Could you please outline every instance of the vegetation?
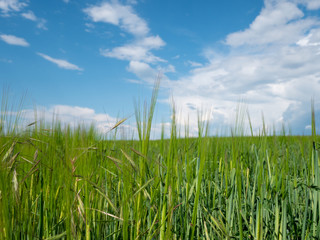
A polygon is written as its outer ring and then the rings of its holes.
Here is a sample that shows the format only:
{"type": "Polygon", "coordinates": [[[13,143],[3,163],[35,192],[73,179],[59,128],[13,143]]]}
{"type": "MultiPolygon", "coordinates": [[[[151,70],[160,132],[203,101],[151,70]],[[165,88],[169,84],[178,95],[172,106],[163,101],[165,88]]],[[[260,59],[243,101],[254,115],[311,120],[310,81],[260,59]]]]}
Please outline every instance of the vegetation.
{"type": "Polygon", "coordinates": [[[0,239],[259,239],[320,239],[320,181],[318,147],[318,138],[315,131],[314,113],[312,118],[313,136],[305,136],[267,135],[264,129],[259,136],[242,136],[241,121],[239,117],[230,137],[207,137],[208,125],[199,120],[199,135],[195,138],[188,137],[188,128],[185,129],[185,137],[179,137],[174,116],[172,120],[170,139],[150,140],[150,130],[157,94],[156,85],[149,109],[140,112],[137,105],[136,114],[139,136],[139,140],[104,140],[94,127],[88,128],[81,126],[76,128],[62,127],[58,121],[49,126],[42,121],[33,123],[23,129],[16,130],[14,123],[10,127],[4,125],[9,121],[6,107],[2,108],[0,128],[0,239]]]}

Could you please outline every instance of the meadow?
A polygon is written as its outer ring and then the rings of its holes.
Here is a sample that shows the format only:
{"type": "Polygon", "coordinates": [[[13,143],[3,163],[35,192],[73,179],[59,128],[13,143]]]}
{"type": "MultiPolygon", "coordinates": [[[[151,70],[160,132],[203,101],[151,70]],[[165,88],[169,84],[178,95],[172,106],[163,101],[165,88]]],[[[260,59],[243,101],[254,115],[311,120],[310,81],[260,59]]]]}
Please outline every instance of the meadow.
{"type": "MultiPolygon", "coordinates": [[[[173,115],[170,138],[166,139],[150,140],[151,126],[157,95],[157,87],[155,87],[149,107],[141,110],[136,106],[136,116],[139,140],[104,139],[94,126],[89,127],[80,125],[74,128],[64,126],[58,121],[48,124],[43,121],[34,122],[20,128],[16,127],[18,120],[8,118],[6,103],[1,110],[0,137],[0,239],[167,239],[320,239],[320,200],[319,139],[316,133],[314,110],[312,112],[312,136],[291,136],[284,131],[280,134],[271,134],[264,129],[257,135],[243,135],[241,120],[235,119],[236,124],[230,137],[213,137],[208,135],[208,123],[199,120],[197,137],[190,138],[188,128],[183,129],[184,137],[181,137],[173,115]]],[[[114,127],[113,131],[124,122],[120,121],[114,127]]]]}

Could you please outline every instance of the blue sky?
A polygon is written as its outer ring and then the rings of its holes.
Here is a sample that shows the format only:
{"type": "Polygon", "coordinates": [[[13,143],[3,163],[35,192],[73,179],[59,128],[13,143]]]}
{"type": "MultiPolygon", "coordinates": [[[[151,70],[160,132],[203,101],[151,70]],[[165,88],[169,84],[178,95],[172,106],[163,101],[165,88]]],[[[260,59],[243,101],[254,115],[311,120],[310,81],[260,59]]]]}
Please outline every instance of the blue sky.
{"type": "MultiPolygon", "coordinates": [[[[159,131],[161,122],[170,122],[172,98],[177,110],[177,122],[183,126],[189,118],[190,131],[195,133],[197,128],[197,114],[199,110],[205,112],[204,117],[212,122],[212,130],[221,129],[235,122],[235,114],[239,101],[243,101],[250,114],[251,120],[256,131],[262,127],[262,116],[269,127],[280,127],[284,123],[290,126],[295,134],[304,134],[310,130],[310,99],[314,97],[317,112],[320,105],[317,97],[320,87],[320,0],[259,0],[194,1],[118,0],[104,1],[62,0],[0,0],[0,88],[7,86],[17,95],[27,91],[27,97],[24,108],[27,118],[32,118],[34,103],[48,117],[54,113],[59,113],[62,121],[73,123],[80,119],[87,122],[95,121],[101,131],[106,131],[118,118],[130,116],[134,113],[134,99],[144,100],[150,98],[153,82],[160,73],[162,80],[156,115],[155,132],[159,131]]],[[[134,130],[133,116],[124,127],[134,130]]]]}

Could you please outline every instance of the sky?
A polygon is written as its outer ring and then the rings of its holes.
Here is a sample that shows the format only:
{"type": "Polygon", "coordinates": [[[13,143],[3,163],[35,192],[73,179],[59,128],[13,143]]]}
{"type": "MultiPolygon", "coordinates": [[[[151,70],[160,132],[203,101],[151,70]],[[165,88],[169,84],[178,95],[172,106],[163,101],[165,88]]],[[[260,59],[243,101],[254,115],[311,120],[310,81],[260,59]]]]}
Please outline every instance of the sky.
{"type": "Polygon", "coordinates": [[[196,135],[198,118],[209,121],[212,132],[225,132],[236,123],[237,108],[248,113],[255,132],[259,133],[264,122],[268,129],[280,129],[283,125],[288,126],[293,134],[310,134],[311,99],[314,99],[316,113],[320,112],[319,92],[320,86],[320,0],[226,0],[222,1],[206,0],[111,0],[107,1],[61,0],[0,0],[0,86],[2,95],[7,94],[14,97],[26,94],[23,107],[26,120],[33,121],[35,105],[48,120],[54,114],[58,114],[61,121],[72,124],[79,122],[94,122],[101,132],[107,132],[120,118],[129,117],[122,128],[135,132],[134,102],[142,104],[150,98],[155,80],[160,77],[161,83],[155,115],[154,137],[159,136],[162,123],[169,127],[173,105],[176,110],[176,120],[182,129],[188,124],[191,135],[196,135]]]}

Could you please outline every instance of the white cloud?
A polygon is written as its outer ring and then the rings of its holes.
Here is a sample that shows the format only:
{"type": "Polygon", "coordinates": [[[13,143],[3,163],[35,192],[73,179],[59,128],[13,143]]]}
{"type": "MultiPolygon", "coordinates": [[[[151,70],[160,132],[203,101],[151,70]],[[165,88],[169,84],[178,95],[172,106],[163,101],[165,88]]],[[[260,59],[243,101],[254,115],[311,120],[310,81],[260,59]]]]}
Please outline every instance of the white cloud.
{"type": "MultiPolygon", "coordinates": [[[[0,10],[2,10],[3,16],[10,16],[10,12],[18,12],[20,11],[27,6],[28,6],[27,1],[15,0],[0,0],[0,10]]],[[[46,20],[42,18],[38,18],[31,10],[21,13],[21,16],[24,17],[24,18],[32,21],[37,22],[37,27],[42,29],[47,30],[46,25],[45,27],[46,21],[46,20]]]]}
{"type": "Polygon", "coordinates": [[[175,72],[175,69],[173,65],[168,65],[164,67],[159,66],[156,68],[151,67],[150,65],[144,62],[138,61],[130,61],[126,71],[128,71],[136,75],[139,80],[130,79],[129,81],[133,83],[142,84],[148,84],[149,86],[153,86],[156,79],[161,78],[161,84],[166,87],[170,85],[170,81],[166,75],[164,74],[170,72],[175,72]]]}
{"type": "Polygon", "coordinates": [[[47,29],[46,25],[45,27],[46,21],[45,19],[36,17],[36,15],[31,11],[27,11],[29,12],[25,12],[20,15],[26,19],[36,22],[37,22],[37,27],[41,29],[47,30],[47,29]]]}
{"type": "Polygon", "coordinates": [[[247,30],[233,33],[227,36],[226,43],[234,47],[245,45],[251,45],[280,44],[287,44],[294,43],[304,35],[307,29],[308,29],[316,24],[316,20],[311,18],[303,19],[304,14],[297,6],[297,5],[291,2],[281,1],[266,1],[266,6],[256,18],[247,30]]]}
{"type": "MultiPolygon", "coordinates": [[[[46,107],[38,106],[33,109],[24,109],[18,112],[12,112],[6,114],[15,115],[19,114],[21,116],[19,124],[24,131],[27,125],[35,121],[44,121],[46,127],[52,127],[52,121],[56,122],[59,121],[62,127],[69,126],[72,128],[77,128],[78,126],[85,127],[89,127],[93,124],[98,133],[102,134],[106,137],[115,137],[115,131],[112,131],[112,128],[121,120],[125,117],[118,118],[114,117],[108,114],[97,113],[94,109],[85,107],[64,105],[54,105],[50,107],[46,107]],[[37,116],[37,119],[34,117],[37,116]]],[[[129,117],[124,123],[117,127],[116,139],[132,139],[133,136],[136,140],[138,136],[134,119],[129,117]]]]}
{"type": "MultiPolygon", "coordinates": [[[[297,106],[293,109],[299,108],[299,112],[308,112],[310,109],[310,99],[317,96],[320,89],[320,71],[318,67],[320,64],[320,56],[315,53],[314,46],[302,47],[298,46],[290,47],[286,46],[279,49],[274,49],[266,54],[253,55],[229,56],[219,60],[213,61],[204,67],[197,68],[191,72],[189,76],[171,82],[171,87],[175,101],[183,114],[177,119],[182,125],[189,115],[190,122],[192,126],[197,126],[197,109],[202,109],[211,110],[213,123],[219,126],[233,124],[237,104],[242,98],[247,103],[254,126],[261,127],[261,112],[264,112],[265,120],[270,126],[273,123],[281,125],[282,120],[293,123],[293,118],[285,118],[285,113],[290,106],[297,106]]],[[[297,130],[303,128],[306,126],[295,126],[297,130]]],[[[305,115],[299,114],[298,117],[308,117],[305,115]]]]}
{"type": "Polygon", "coordinates": [[[320,2],[317,0],[310,0],[312,1],[307,1],[307,8],[311,10],[318,10],[320,7],[320,2]]]}
{"type": "Polygon", "coordinates": [[[85,23],[86,28],[85,31],[87,32],[91,32],[95,27],[92,23],[85,23]]]}
{"type": "Polygon", "coordinates": [[[37,27],[44,30],[47,30],[46,23],[47,21],[45,19],[41,18],[39,19],[38,17],[37,23],[37,27]]]}
{"type": "Polygon", "coordinates": [[[55,105],[52,109],[52,111],[58,114],[58,115],[76,117],[81,117],[84,119],[88,118],[92,118],[93,115],[95,115],[95,111],[93,109],[81,107],[75,106],[57,105],[55,105]]]}
{"type": "Polygon", "coordinates": [[[155,79],[157,78],[158,72],[147,64],[147,63],[136,61],[130,61],[129,65],[127,69],[128,71],[133,73],[140,79],[150,84],[154,83],[155,79]]]}
{"type": "Polygon", "coordinates": [[[187,63],[192,67],[199,67],[203,66],[202,63],[197,62],[193,61],[188,61],[187,63]]]}
{"type": "Polygon", "coordinates": [[[318,29],[312,29],[309,34],[305,37],[296,42],[298,43],[297,44],[301,46],[320,46],[320,30],[318,29]]]}
{"type": "Polygon", "coordinates": [[[304,4],[307,8],[307,9],[312,10],[318,10],[320,7],[320,1],[318,0],[297,0],[297,4],[298,3],[304,4]]]}
{"type": "Polygon", "coordinates": [[[204,55],[208,58],[208,62],[202,66],[196,67],[183,77],[174,81],[170,81],[164,85],[172,90],[174,100],[178,109],[177,122],[183,126],[189,117],[190,131],[197,132],[197,114],[199,109],[210,113],[207,119],[211,120],[214,129],[219,129],[223,126],[232,126],[235,121],[236,110],[239,102],[243,99],[249,111],[252,122],[256,132],[262,127],[262,111],[264,115],[264,119],[270,130],[274,124],[280,130],[282,122],[291,125],[294,134],[307,132],[310,121],[310,99],[315,96],[316,110],[320,114],[320,101],[317,97],[320,90],[320,21],[314,18],[305,17],[302,11],[295,4],[281,1],[274,1],[276,4],[266,0],[266,5],[261,12],[247,30],[228,35],[226,41],[230,47],[230,54],[221,55],[213,54],[215,50],[210,50],[204,55]]]}
{"type": "Polygon", "coordinates": [[[32,21],[36,21],[37,19],[37,18],[33,12],[31,11],[30,11],[20,14],[25,18],[32,21]]]}
{"type": "MultiPolygon", "coordinates": [[[[26,125],[30,123],[35,121],[35,116],[39,116],[37,120],[44,120],[50,127],[53,116],[62,123],[62,126],[68,125],[72,127],[76,127],[80,124],[84,126],[90,126],[92,123],[100,133],[108,133],[111,129],[120,119],[115,118],[107,114],[96,113],[94,109],[83,107],[78,106],[60,105],[55,105],[51,107],[36,107],[37,115],[34,109],[25,109],[21,111],[23,117],[25,122],[23,125],[26,125]]],[[[135,129],[133,125],[128,125],[126,121],[119,128],[121,131],[121,128],[126,131],[131,131],[131,132],[135,129]]]]}
{"type": "Polygon", "coordinates": [[[25,2],[17,0],[0,0],[0,8],[3,14],[8,14],[10,12],[19,11],[24,8],[24,7],[28,5],[25,2]]]}
{"type": "Polygon", "coordinates": [[[113,48],[112,50],[106,49],[100,51],[103,56],[120,59],[121,60],[134,61],[157,62],[164,62],[164,60],[160,58],[153,55],[150,51],[152,49],[157,49],[165,45],[165,44],[162,39],[158,36],[154,37],[154,36],[150,37],[147,37],[142,39],[142,40],[134,42],[134,43],[118,47],[113,48]]]}
{"type": "Polygon", "coordinates": [[[25,39],[17,37],[13,35],[9,35],[4,34],[0,35],[1,40],[2,40],[8,44],[13,45],[21,46],[25,47],[29,46],[29,44],[25,39]]]}
{"type": "Polygon", "coordinates": [[[126,0],[127,4],[133,5],[137,4],[137,0],[126,0]]]}
{"type": "Polygon", "coordinates": [[[122,5],[117,2],[113,2],[109,3],[105,2],[99,5],[89,7],[83,10],[94,22],[103,22],[119,26],[123,30],[137,36],[142,36],[146,35],[149,31],[149,29],[145,21],[141,18],[135,14],[131,6],[127,5],[122,5]]]}
{"type": "Polygon", "coordinates": [[[175,67],[172,65],[170,64],[164,67],[160,67],[160,65],[157,69],[159,72],[163,74],[163,73],[167,73],[172,72],[172,73],[176,72],[175,67]]]}
{"type": "Polygon", "coordinates": [[[159,49],[161,47],[165,46],[165,42],[157,35],[158,36],[153,36],[145,37],[137,42],[137,44],[145,47],[151,49],[159,49]]]}
{"type": "Polygon", "coordinates": [[[69,3],[71,1],[69,0],[62,0],[66,3],[69,3]]]}
{"type": "MultiPolygon", "coordinates": [[[[95,22],[102,22],[115,25],[134,36],[134,40],[129,43],[110,49],[100,49],[100,54],[106,57],[115,58],[121,60],[129,61],[130,62],[127,70],[137,75],[140,79],[150,83],[150,76],[153,76],[156,70],[149,65],[149,63],[156,64],[160,62],[167,62],[163,59],[154,55],[151,51],[159,49],[165,45],[165,43],[158,35],[154,36],[150,36],[149,32],[150,30],[145,20],[139,17],[134,11],[131,5],[123,5],[116,1],[111,2],[107,2],[97,5],[88,7],[83,11],[95,22]],[[146,68],[148,72],[143,73],[139,70],[142,66],[146,68]]],[[[170,65],[163,68],[159,67],[156,68],[170,72],[174,72],[174,66],[170,65]]],[[[136,4],[136,1],[127,1],[127,4],[136,4]]],[[[89,29],[85,30],[89,32],[89,29]]]]}
{"type": "Polygon", "coordinates": [[[47,60],[55,64],[59,67],[64,69],[73,70],[83,71],[83,69],[78,67],[78,66],[71,63],[65,60],[61,59],[56,59],[49,56],[45,54],[41,53],[37,53],[38,55],[47,60]]]}

